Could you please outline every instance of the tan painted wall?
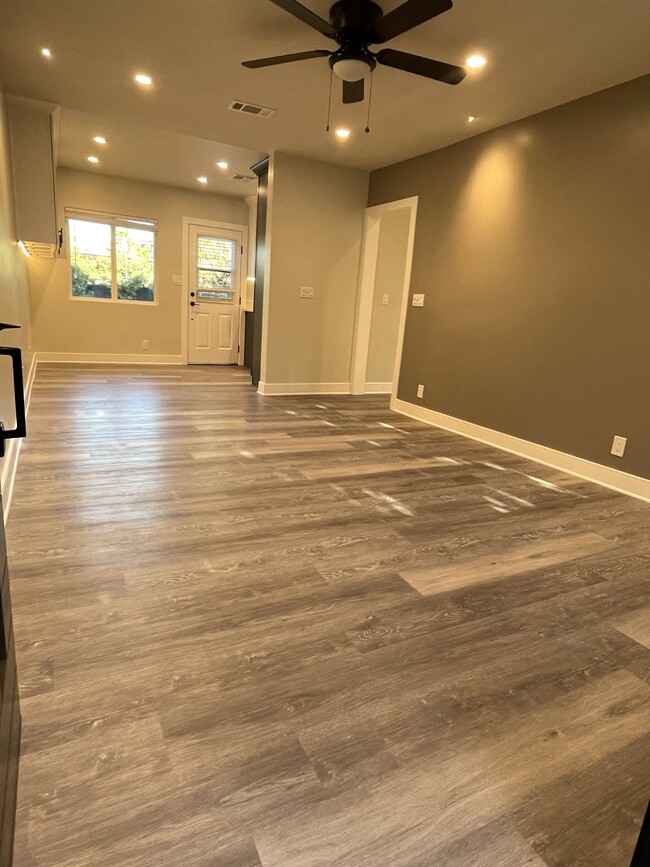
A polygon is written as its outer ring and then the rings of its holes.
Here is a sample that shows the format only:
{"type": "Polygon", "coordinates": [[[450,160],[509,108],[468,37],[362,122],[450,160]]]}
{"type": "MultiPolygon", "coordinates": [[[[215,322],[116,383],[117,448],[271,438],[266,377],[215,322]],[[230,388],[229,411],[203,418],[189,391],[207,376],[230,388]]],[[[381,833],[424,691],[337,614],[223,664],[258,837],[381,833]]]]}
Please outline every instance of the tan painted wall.
{"type": "Polygon", "coordinates": [[[268,318],[266,346],[265,383],[349,383],[353,332],[362,235],[368,187],[368,173],[281,153],[274,156],[270,214],[270,247],[266,314],[268,318]],[[300,286],[314,287],[314,300],[300,299],[300,286]]]}
{"type": "MultiPolygon", "coordinates": [[[[0,90],[0,322],[22,325],[21,330],[0,332],[0,341],[3,345],[20,346],[23,350],[24,373],[28,372],[31,363],[29,301],[27,279],[26,259],[17,247],[14,218],[14,206],[6,106],[0,90]]],[[[0,359],[0,418],[12,428],[15,420],[10,360],[0,359]]]]}
{"type": "Polygon", "coordinates": [[[159,221],[156,249],[156,290],[158,303],[150,306],[110,303],[88,300],[71,299],[68,253],[58,260],[29,260],[34,345],[38,352],[142,354],[143,360],[154,355],[180,355],[181,349],[182,288],[172,285],[172,276],[182,274],[182,216],[247,225],[248,211],[243,199],[181,189],[65,169],[57,171],[57,206],[62,226],[64,207],[84,209],[155,219],[159,221]],[[149,352],[142,350],[142,339],[149,339],[149,352]]]}
{"type": "Polygon", "coordinates": [[[648,275],[648,231],[650,224],[650,80],[647,76],[415,159],[372,173],[370,205],[419,194],[411,291],[425,293],[425,308],[408,308],[399,398],[415,403],[417,383],[425,383],[425,407],[650,479],[650,285],[648,275]],[[628,448],[623,460],[609,455],[613,435],[628,436],[628,448]]]}
{"type": "Polygon", "coordinates": [[[400,316],[410,219],[410,208],[386,212],[381,217],[370,336],[366,381],[370,383],[392,383],[400,316]],[[383,304],[383,295],[388,295],[388,305],[383,304]]]}

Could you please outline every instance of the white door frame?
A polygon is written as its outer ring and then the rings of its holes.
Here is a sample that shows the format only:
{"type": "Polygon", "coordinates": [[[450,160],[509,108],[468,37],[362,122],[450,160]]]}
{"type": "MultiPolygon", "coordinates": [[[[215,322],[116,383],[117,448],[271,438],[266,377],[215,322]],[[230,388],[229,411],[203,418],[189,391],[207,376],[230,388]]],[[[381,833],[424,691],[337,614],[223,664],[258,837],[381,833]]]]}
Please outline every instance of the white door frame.
{"type": "Polygon", "coordinates": [[[184,217],[182,219],[182,272],[181,327],[181,347],[182,363],[188,366],[188,306],[187,302],[189,287],[189,230],[191,226],[213,230],[237,231],[241,232],[243,251],[241,255],[239,298],[239,350],[237,364],[243,366],[244,350],[244,314],[242,300],[245,296],[246,284],[246,268],[248,244],[248,226],[243,224],[234,224],[221,221],[217,222],[202,218],[184,217]]]}
{"type": "Polygon", "coordinates": [[[366,208],[363,235],[355,333],[352,358],[350,390],[352,394],[363,394],[365,390],[372,317],[376,269],[379,249],[380,225],[382,216],[388,212],[409,208],[410,215],[405,269],[395,363],[393,375],[392,396],[396,396],[400,367],[411,274],[418,200],[417,196],[366,208]]]}

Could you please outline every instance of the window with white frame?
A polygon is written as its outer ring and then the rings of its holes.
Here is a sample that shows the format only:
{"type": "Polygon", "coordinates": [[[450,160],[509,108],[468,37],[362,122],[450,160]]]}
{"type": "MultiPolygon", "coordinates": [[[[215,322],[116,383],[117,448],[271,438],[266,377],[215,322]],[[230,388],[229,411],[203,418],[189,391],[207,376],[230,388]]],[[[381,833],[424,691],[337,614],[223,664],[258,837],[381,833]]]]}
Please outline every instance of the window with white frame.
{"type": "Polygon", "coordinates": [[[121,302],[155,303],[155,289],[154,285],[156,221],[89,212],[65,210],[68,229],[71,282],[71,293],[73,298],[98,299],[121,302]]]}

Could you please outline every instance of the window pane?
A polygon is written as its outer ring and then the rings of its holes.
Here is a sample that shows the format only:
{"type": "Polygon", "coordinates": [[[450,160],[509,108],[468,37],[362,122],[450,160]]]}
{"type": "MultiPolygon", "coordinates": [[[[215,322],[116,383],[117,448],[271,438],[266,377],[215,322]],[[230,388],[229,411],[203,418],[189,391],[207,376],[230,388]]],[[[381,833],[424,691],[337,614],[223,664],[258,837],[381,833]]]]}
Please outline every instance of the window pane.
{"type": "Polygon", "coordinates": [[[231,284],[232,276],[231,272],[216,270],[208,270],[199,268],[198,275],[198,288],[220,288],[231,289],[231,284]]]}
{"type": "Polygon", "coordinates": [[[112,282],[111,271],[111,225],[79,220],[69,220],[70,256],[72,279],[72,295],[77,297],[110,298],[112,282]]]}
{"type": "MultiPolygon", "coordinates": [[[[233,240],[200,235],[197,240],[197,288],[207,290],[232,290],[232,273],[235,261],[235,244],[233,240]]],[[[224,297],[221,293],[214,294],[210,293],[202,297],[224,297]]]]}
{"type": "Polygon", "coordinates": [[[119,300],[147,301],[152,302],[154,298],[154,232],[138,229],[118,227],[115,230],[117,281],[117,296],[119,300]]]}

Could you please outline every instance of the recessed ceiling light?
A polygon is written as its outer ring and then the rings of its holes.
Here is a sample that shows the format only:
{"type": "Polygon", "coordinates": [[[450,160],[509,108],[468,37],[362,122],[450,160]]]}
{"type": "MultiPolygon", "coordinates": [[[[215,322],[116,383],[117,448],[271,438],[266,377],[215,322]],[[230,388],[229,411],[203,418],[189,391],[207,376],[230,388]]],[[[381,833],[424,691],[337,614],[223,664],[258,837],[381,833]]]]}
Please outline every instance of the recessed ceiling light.
{"type": "Polygon", "coordinates": [[[197,181],[202,184],[207,184],[208,180],[209,179],[205,176],[199,176],[198,178],[197,176],[197,181]]]}
{"type": "Polygon", "coordinates": [[[225,161],[219,161],[218,163],[217,161],[217,166],[221,169],[227,169],[229,164],[225,161]]]}
{"type": "Polygon", "coordinates": [[[336,130],[336,136],[343,140],[347,139],[350,135],[350,130],[344,128],[340,128],[336,130]]]}
{"type": "Polygon", "coordinates": [[[94,164],[99,164],[99,160],[97,156],[91,155],[87,157],[87,161],[94,164]]]}
{"type": "Polygon", "coordinates": [[[50,59],[53,57],[52,53],[50,49],[46,47],[45,47],[41,49],[41,53],[44,58],[50,59]]]}
{"type": "Polygon", "coordinates": [[[467,119],[469,123],[473,123],[477,118],[474,116],[467,116],[469,117],[467,119]]]}
{"type": "Polygon", "coordinates": [[[102,145],[106,145],[107,141],[105,137],[100,135],[98,135],[93,137],[93,141],[98,144],[102,145]]]}
{"type": "Polygon", "coordinates": [[[467,66],[473,69],[481,68],[486,65],[487,61],[485,57],[479,54],[475,54],[467,58],[466,63],[467,66]]]}
{"type": "Polygon", "coordinates": [[[140,73],[134,76],[134,80],[139,84],[143,86],[148,87],[152,85],[152,79],[149,75],[140,73]]]}

